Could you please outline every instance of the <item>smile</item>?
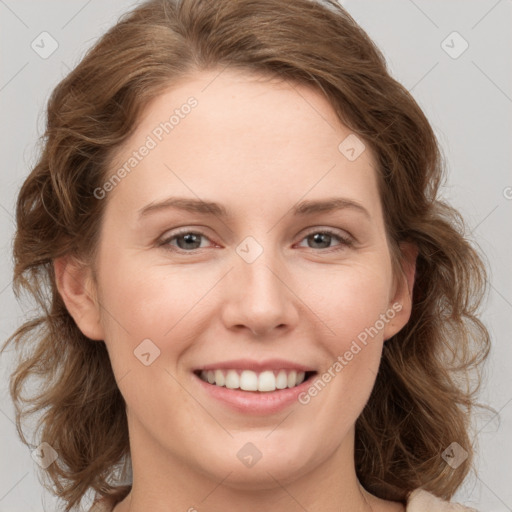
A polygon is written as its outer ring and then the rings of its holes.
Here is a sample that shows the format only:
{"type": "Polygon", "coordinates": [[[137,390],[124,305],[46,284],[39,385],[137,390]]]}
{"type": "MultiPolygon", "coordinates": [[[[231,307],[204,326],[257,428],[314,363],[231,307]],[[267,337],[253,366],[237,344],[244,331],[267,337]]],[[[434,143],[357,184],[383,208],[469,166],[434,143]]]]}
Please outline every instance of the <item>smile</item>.
{"type": "Polygon", "coordinates": [[[223,361],[212,362],[206,365],[197,366],[192,371],[194,386],[198,386],[202,393],[221,407],[245,415],[268,415],[277,413],[299,402],[297,397],[311,385],[311,381],[318,372],[316,367],[302,364],[296,361],[279,358],[260,360],[242,358],[223,361]]]}
{"type": "Polygon", "coordinates": [[[311,376],[314,372],[308,372],[286,369],[257,371],[233,369],[212,369],[197,371],[196,373],[203,381],[213,385],[230,389],[240,389],[244,391],[271,392],[288,388],[293,388],[301,384],[311,376]]]}

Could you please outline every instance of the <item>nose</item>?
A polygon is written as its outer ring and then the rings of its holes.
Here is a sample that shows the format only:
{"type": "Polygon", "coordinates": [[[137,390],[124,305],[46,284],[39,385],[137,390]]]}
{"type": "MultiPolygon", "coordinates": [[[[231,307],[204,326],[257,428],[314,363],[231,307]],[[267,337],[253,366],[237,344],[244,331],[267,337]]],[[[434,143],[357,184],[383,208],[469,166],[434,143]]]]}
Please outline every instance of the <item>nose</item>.
{"type": "Polygon", "coordinates": [[[286,330],[293,329],[297,323],[299,318],[298,306],[300,301],[294,293],[290,281],[289,275],[285,270],[283,265],[270,255],[270,251],[266,251],[254,262],[248,263],[242,259],[235,260],[235,268],[227,275],[228,279],[224,285],[225,299],[223,300],[222,319],[226,328],[231,330],[250,331],[254,337],[263,338],[281,334],[286,330]]]}

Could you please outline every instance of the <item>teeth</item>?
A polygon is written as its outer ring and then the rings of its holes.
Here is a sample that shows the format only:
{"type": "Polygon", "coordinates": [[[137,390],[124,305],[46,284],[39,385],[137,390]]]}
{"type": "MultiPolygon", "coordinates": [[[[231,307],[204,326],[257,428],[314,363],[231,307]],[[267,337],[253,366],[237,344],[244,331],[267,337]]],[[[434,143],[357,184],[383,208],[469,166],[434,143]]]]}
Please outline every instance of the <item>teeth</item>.
{"type": "Polygon", "coordinates": [[[288,374],[288,378],[287,383],[289,388],[293,387],[297,378],[297,372],[294,370],[293,370],[288,374]]]}
{"type": "Polygon", "coordinates": [[[273,371],[265,371],[260,373],[258,377],[258,391],[265,392],[273,391],[277,388],[276,378],[273,371]]]}
{"type": "Polygon", "coordinates": [[[224,375],[221,370],[215,370],[214,374],[214,378],[212,383],[214,382],[218,384],[216,385],[223,386],[225,385],[225,380],[224,375]]]}
{"type": "Polygon", "coordinates": [[[288,385],[288,380],[286,372],[281,370],[278,374],[276,380],[276,388],[279,389],[285,389],[288,385]]]}
{"type": "Polygon", "coordinates": [[[243,370],[240,376],[239,386],[242,390],[251,391],[258,391],[258,383],[259,379],[257,373],[247,370],[243,370]]]}
{"type": "Polygon", "coordinates": [[[235,389],[240,387],[240,382],[239,377],[237,372],[233,370],[229,370],[226,375],[225,382],[225,386],[230,389],[235,389]]]}
{"type": "Polygon", "coordinates": [[[200,378],[204,381],[219,386],[224,386],[230,389],[241,389],[247,391],[251,391],[270,392],[279,389],[292,388],[302,383],[305,378],[305,372],[298,372],[295,370],[285,370],[273,371],[269,370],[259,373],[249,370],[238,371],[233,368],[228,370],[215,370],[201,371],[200,378]]]}

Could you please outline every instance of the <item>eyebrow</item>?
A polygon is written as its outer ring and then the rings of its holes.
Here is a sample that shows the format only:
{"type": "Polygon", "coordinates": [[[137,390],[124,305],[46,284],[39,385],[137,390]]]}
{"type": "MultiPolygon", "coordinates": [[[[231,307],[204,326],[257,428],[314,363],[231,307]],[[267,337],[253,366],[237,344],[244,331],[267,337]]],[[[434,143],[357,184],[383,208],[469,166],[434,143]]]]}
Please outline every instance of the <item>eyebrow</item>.
{"type": "MultiPolygon", "coordinates": [[[[139,219],[148,215],[148,214],[167,209],[176,209],[204,215],[212,215],[227,219],[233,218],[233,214],[228,211],[224,206],[218,203],[199,199],[172,197],[156,203],[151,203],[139,210],[139,219]]],[[[315,200],[303,201],[291,208],[293,215],[302,217],[314,214],[334,211],[339,210],[351,210],[359,212],[363,214],[369,219],[371,219],[370,212],[359,203],[347,198],[329,198],[322,200],[315,200]]]]}

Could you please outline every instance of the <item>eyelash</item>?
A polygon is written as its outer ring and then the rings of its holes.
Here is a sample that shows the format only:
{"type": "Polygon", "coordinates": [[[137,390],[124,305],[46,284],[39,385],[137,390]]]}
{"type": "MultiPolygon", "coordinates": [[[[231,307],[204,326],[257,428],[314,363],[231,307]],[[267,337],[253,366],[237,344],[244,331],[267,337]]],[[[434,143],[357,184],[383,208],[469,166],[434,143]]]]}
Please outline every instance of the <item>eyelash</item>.
{"type": "MultiPolygon", "coordinates": [[[[326,228],[327,229],[317,229],[306,234],[301,240],[302,241],[315,234],[325,234],[335,238],[341,243],[337,246],[324,249],[319,249],[315,252],[319,251],[328,252],[337,252],[350,247],[354,246],[354,240],[348,236],[344,236],[334,230],[326,228]]],[[[204,233],[193,231],[189,229],[185,229],[177,232],[161,240],[158,245],[163,247],[168,250],[176,252],[180,254],[194,254],[204,248],[198,248],[187,251],[171,245],[170,242],[181,236],[189,234],[196,235],[209,239],[204,233]]]]}

